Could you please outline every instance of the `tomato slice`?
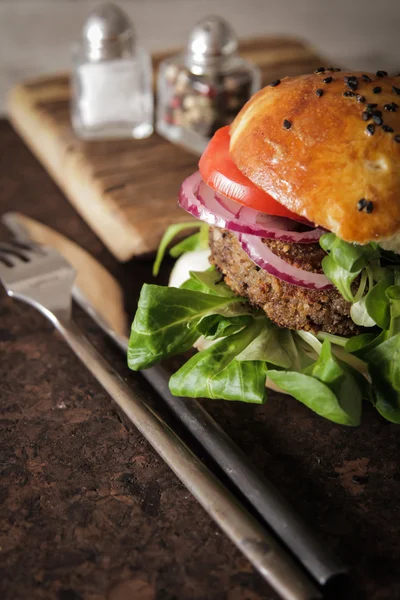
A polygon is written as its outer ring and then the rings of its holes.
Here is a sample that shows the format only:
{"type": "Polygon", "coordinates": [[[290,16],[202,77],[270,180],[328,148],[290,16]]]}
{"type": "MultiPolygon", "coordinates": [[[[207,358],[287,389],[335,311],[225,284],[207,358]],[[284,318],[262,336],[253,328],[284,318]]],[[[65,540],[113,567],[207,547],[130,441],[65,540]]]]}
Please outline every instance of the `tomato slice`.
{"type": "Polygon", "coordinates": [[[230,155],[229,150],[230,138],[229,125],[219,129],[210,141],[199,162],[199,168],[202,178],[210,187],[242,205],[249,206],[261,212],[302,221],[301,217],[292,212],[254,184],[237,168],[230,155]]]}

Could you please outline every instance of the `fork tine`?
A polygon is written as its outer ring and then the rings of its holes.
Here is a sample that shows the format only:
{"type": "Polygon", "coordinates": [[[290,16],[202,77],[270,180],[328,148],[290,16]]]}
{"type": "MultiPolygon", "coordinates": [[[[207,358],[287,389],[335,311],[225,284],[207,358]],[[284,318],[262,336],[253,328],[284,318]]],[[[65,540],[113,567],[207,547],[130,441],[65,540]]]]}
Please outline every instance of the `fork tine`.
{"type": "MultiPolygon", "coordinates": [[[[26,245],[16,244],[13,242],[0,242],[0,254],[7,255],[21,260],[24,262],[29,262],[29,254],[26,252],[30,249],[26,245]]],[[[10,259],[10,261],[15,263],[15,259],[14,261],[10,259]]]]}
{"type": "Polygon", "coordinates": [[[5,266],[5,267],[10,268],[15,266],[15,262],[10,258],[10,254],[2,253],[0,251],[0,263],[5,266]]]}

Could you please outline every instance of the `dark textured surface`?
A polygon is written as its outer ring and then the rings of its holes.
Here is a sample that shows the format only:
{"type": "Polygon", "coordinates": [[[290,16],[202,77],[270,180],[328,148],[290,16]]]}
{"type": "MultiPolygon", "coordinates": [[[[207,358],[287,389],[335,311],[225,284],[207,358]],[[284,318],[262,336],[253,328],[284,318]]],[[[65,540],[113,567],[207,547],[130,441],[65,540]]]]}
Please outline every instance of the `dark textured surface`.
{"type": "MultiPolygon", "coordinates": [[[[33,310],[10,299],[0,289],[0,390],[1,414],[0,459],[2,474],[0,482],[0,597],[9,600],[41,599],[74,600],[169,600],[176,599],[277,600],[275,596],[218,529],[136,431],[119,416],[112,402],[83,368],[47,322],[33,310]]],[[[349,597],[370,600],[397,600],[400,596],[398,569],[400,555],[398,498],[400,494],[399,429],[383,421],[367,406],[363,423],[359,429],[347,429],[320,419],[291,399],[273,394],[263,408],[209,400],[206,405],[251,458],[296,506],[299,513],[317,528],[329,547],[351,565],[354,587],[349,597]]],[[[93,253],[123,282],[132,308],[142,278],[149,275],[149,263],[118,265],[74,211],[5,121],[0,122],[0,191],[1,211],[20,210],[59,230],[93,253]]],[[[91,326],[88,332],[121,373],[133,380],[137,378],[127,372],[123,358],[91,326]]],[[[88,321],[80,316],[80,324],[88,329],[88,321]]]]}

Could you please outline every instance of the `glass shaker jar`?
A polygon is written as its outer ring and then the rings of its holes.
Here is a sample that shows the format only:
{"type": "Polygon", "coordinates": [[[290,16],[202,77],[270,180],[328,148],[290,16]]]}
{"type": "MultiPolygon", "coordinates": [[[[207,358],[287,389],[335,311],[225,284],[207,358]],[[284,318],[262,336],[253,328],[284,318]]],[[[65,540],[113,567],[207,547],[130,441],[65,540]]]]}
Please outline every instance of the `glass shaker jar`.
{"type": "Polygon", "coordinates": [[[212,15],[196,24],[189,36],[186,48],[182,53],[165,60],[160,64],[158,78],[157,115],[156,130],[162,135],[172,141],[185,146],[201,154],[217,129],[230,123],[249,98],[261,87],[261,74],[259,68],[238,56],[238,40],[232,28],[224,19],[212,15]]]}
{"type": "Polygon", "coordinates": [[[122,138],[145,138],[153,132],[153,113],[152,68],[151,59],[148,53],[136,43],[133,25],[129,18],[117,5],[106,4],[98,7],[89,15],[83,27],[82,40],[75,45],[73,57],[72,96],[71,114],[73,127],[77,136],[88,140],[122,138]]]}

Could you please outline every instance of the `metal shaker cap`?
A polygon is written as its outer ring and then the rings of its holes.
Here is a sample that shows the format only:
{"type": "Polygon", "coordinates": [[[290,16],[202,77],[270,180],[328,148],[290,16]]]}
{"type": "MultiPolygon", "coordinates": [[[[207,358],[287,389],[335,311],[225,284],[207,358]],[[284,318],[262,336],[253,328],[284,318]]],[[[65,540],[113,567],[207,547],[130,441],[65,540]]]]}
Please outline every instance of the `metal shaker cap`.
{"type": "Polygon", "coordinates": [[[115,59],[134,54],[135,48],[135,34],[133,25],[127,14],[115,4],[107,3],[96,8],[89,14],[82,30],[83,46],[87,60],[96,61],[115,59]]]}
{"type": "Polygon", "coordinates": [[[238,40],[234,31],[228,22],[223,18],[216,16],[209,16],[197,23],[192,30],[189,36],[186,48],[185,60],[189,69],[198,74],[209,68],[220,68],[225,60],[236,54],[238,47],[238,40]]]}

